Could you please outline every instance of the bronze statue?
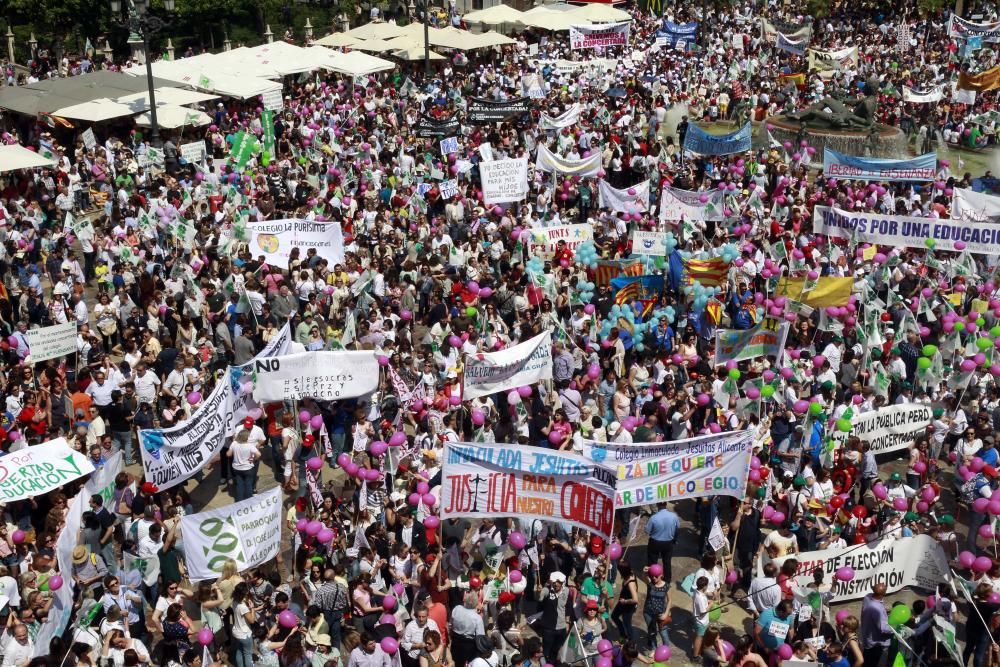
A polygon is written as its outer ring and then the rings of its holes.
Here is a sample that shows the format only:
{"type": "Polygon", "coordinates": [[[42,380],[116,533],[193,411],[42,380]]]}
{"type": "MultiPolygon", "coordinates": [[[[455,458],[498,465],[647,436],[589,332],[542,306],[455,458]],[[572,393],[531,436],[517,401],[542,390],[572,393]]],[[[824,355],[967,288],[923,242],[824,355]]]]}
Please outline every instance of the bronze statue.
{"type": "Polygon", "coordinates": [[[846,130],[871,128],[875,123],[877,104],[876,95],[878,88],[878,80],[870,77],[865,83],[865,97],[851,109],[842,101],[833,97],[826,97],[802,111],[785,114],[786,119],[803,123],[809,128],[846,130]]]}

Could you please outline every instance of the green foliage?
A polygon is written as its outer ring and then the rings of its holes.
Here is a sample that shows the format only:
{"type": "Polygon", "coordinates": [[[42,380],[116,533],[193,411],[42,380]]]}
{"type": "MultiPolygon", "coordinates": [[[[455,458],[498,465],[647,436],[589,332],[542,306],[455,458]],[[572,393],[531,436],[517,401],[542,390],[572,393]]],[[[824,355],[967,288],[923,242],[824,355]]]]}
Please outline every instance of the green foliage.
{"type": "Polygon", "coordinates": [[[26,27],[35,32],[40,44],[61,44],[73,34],[74,28],[78,29],[82,41],[87,36],[97,36],[105,24],[110,13],[109,3],[105,0],[8,0],[6,14],[12,25],[26,27]]]}
{"type": "Polygon", "coordinates": [[[807,0],[806,5],[806,9],[807,13],[815,18],[824,18],[830,15],[833,4],[833,0],[807,0]]]}
{"type": "Polygon", "coordinates": [[[946,8],[951,6],[950,0],[918,0],[918,9],[922,15],[926,15],[935,14],[946,8]]]}

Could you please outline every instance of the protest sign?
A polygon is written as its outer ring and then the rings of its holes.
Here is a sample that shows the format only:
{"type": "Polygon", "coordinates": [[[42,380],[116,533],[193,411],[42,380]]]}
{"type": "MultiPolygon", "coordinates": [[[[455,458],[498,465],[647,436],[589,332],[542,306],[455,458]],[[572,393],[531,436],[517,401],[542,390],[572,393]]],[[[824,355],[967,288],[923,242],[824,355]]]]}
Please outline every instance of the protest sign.
{"type": "Polygon", "coordinates": [[[789,37],[782,33],[777,33],[776,46],[777,49],[791,53],[800,56],[804,55],[807,46],[809,42],[805,39],[797,40],[789,37]]]}
{"type": "MultiPolygon", "coordinates": [[[[78,545],[83,513],[89,509],[89,492],[83,489],[69,501],[63,520],[63,525],[55,544],[55,554],[60,572],[64,573],[64,585],[53,592],[45,621],[39,629],[34,650],[35,657],[48,655],[52,638],[64,634],[73,616],[76,584],[76,577],[70,576],[74,568],[72,557],[73,549],[78,545]]],[[[32,446],[31,450],[38,449],[32,446]]]]}
{"type": "Polygon", "coordinates": [[[721,191],[714,189],[708,192],[695,192],[664,186],[662,190],[659,215],[661,222],[685,220],[692,221],[723,221],[724,209],[724,195],[721,191]]]}
{"type": "Polygon", "coordinates": [[[995,224],[1000,223],[1000,197],[983,193],[976,192],[970,189],[962,188],[954,188],[951,213],[951,218],[955,220],[962,220],[976,222],[987,222],[995,224]]]}
{"type": "Polygon", "coordinates": [[[976,102],[977,93],[973,90],[964,90],[959,88],[957,80],[951,83],[951,99],[953,102],[970,105],[974,105],[976,102]]]}
{"type": "Polygon", "coordinates": [[[97,142],[93,128],[89,127],[82,133],[81,138],[87,150],[93,150],[97,144],[97,142]]]}
{"type": "Polygon", "coordinates": [[[808,49],[808,66],[810,70],[814,69],[823,72],[830,72],[858,65],[858,51],[857,47],[850,47],[833,51],[826,51],[815,49],[808,49]]]}
{"type": "Polygon", "coordinates": [[[327,260],[331,266],[344,262],[344,241],[340,222],[317,222],[299,219],[284,219],[279,220],[247,223],[246,228],[249,238],[248,243],[249,253],[255,258],[263,256],[266,262],[281,266],[287,266],[292,248],[300,247],[301,258],[305,258],[309,249],[315,249],[318,256],[327,260]]]}
{"type": "Polygon", "coordinates": [[[217,579],[226,561],[234,559],[238,572],[263,564],[278,555],[281,543],[282,491],[277,487],[269,491],[227,506],[181,517],[181,531],[184,537],[183,547],[190,580],[194,582],[217,579]]]}
{"type": "Polygon", "coordinates": [[[488,205],[521,201],[526,197],[528,190],[527,174],[528,170],[528,157],[516,158],[490,161],[479,165],[484,200],[488,205]]]}
{"type": "Polygon", "coordinates": [[[462,396],[464,401],[523,386],[530,386],[541,380],[547,380],[552,378],[551,332],[546,332],[506,349],[495,352],[466,355],[463,376],[462,396]]]}
{"type": "Polygon", "coordinates": [[[632,252],[638,255],[661,256],[666,256],[667,252],[666,237],[666,233],[662,232],[652,232],[636,230],[632,232],[632,252]]]}
{"type": "Polygon", "coordinates": [[[663,502],[718,495],[724,495],[741,498],[745,495],[748,474],[753,447],[753,433],[745,430],[670,442],[628,443],[602,443],[584,439],[580,446],[582,456],[611,471],[615,480],[616,509],[643,506],[663,502]]]}
{"type": "Polygon", "coordinates": [[[543,130],[557,130],[572,126],[578,122],[582,108],[577,102],[568,108],[564,113],[556,117],[552,117],[545,113],[541,114],[539,122],[539,128],[543,130]]]}
{"type": "Polygon", "coordinates": [[[776,43],[778,33],[784,34],[786,38],[797,41],[804,40],[811,40],[812,30],[811,24],[799,27],[790,26],[788,27],[782,26],[782,30],[766,19],[761,18],[762,36],[768,41],[772,43],[776,43]]]}
{"type": "Polygon", "coordinates": [[[844,445],[849,437],[856,436],[864,443],[868,444],[872,453],[876,455],[908,449],[918,435],[922,434],[931,422],[932,416],[931,405],[914,403],[904,403],[891,405],[857,415],[851,419],[852,427],[850,432],[835,431],[834,439],[838,446],[844,445]]]}
{"type": "Polygon", "coordinates": [[[646,180],[627,188],[619,189],[614,188],[602,178],[598,182],[599,208],[611,208],[613,211],[633,213],[647,210],[649,201],[650,181],[646,180]]]}
{"type": "Polygon", "coordinates": [[[450,199],[457,195],[459,190],[457,179],[449,179],[440,183],[439,188],[440,194],[443,199],[450,199]]]}
{"type": "Polygon", "coordinates": [[[834,207],[816,206],[813,215],[813,232],[837,238],[852,239],[856,242],[926,249],[928,239],[933,239],[935,249],[946,250],[956,250],[955,244],[960,241],[970,253],[994,255],[1000,254],[1000,226],[987,223],[972,223],[964,221],[905,216],[894,216],[871,213],[845,211],[834,207]]]}
{"type": "Polygon", "coordinates": [[[377,389],[379,368],[375,354],[371,351],[313,351],[276,357],[258,357],[252,361],[253,398],[259,402],[298,400],[308,397],[326,401],[339,400],[366,395],[377,389]]]}
{"type": "Polygon", "coordinates": [[[458,134],[460,128],[460,124],[457,118],[435,119],[424,114],[413,128],[414,133],[417,137],[424,138],[439,138],[458,134]]]}
{"type": "Polygon", "coordinates": [[[281,88],[263,93],[261,96],[262,105],[263,109],[273,111],[279,111],[283,109],[283,100],[282,91],[281,88]]]}
{"type": "Polygon", "coordinates": [[[443,155],[447,155],[459,152],[458,137],[448,137],[439,142],[440,151],[443,155]]]}
{"type": "Polygon", "coordinates": [[[7,454],[3,459],[3,464],[0,468],[0,502],[8,503],[44,494],[57,489],[62,486],[94,471],[94,467],[87,457],[69,446],[65,438],[58,438],[46,442],[7,454]]]}
{"type": "Polygon", "coordinates": [[[783,275],[778,282],[775,294],[786,296],[812,308],[823,308],[831,306],[845,306],[848,302],[852,292],[854,281],[854,277],[821,276],[816,282],[816,286],[811,290],[805,292],[806,278],[793,278],[783,275]]]}
{"type": "Polygon", "coordinates": [[[868,158],[841,154],[827,147],[824,151],[823,166],[824,176],[828,178],[845,178],[853,180],[896,181],[924,181],[935,180],[937,161],[936,153],[929,153],[910,159],[868,158]]]}
{"type": "Polygon", "coordinates": [[[780,321],[771,317],[767,317],[756,326],[746,330],[717,330],[716,337],[715,365],[721,364],[732,359],[738,361],[764,356],[770,356],[779,357],[784,347],[790,324],[786,321],[780,321]]]}
{"type": "Polygon", "coordinates": [[[232,145],[229,156],[230,161],[236,166],[237,170],[242,171],[254,153],[258,152],[261,148],[260,143],[256,138],[253,133],[244,131],[234,135],[232,145]]]}
{"type": "Polygon", "coordinates": [[[482,517],[497,518],[513,516],[529,523],[533,520],[554,521],[588,530],[609,539],[614,519],[614,505],[613,478],[610,472],[575,453],[506,444],[487,446],[481,444],[445,442],[440,499],[441,517],[482,517]]]}
{"type": "Polygon", "coordinates": [[[918,91],[903,85],[902,89],[903,101],[910,103],[932,103],[940,101],[944,97],[943,86],[937,87],[927,91],[918,91]]]}
{"type": "Polygon", "coordinates": [[[553,153],[543,144],[538,144],[535,167],[546,172],[553,172],[565,175],[574,175],[582,177],[596,176],[601,170],[601,154],[595,150],[589,157],[578,159],[565,158],[553,153]]]}
{"type": "Polygon", "coordinates": [[[587,25],[574,25],[569,27],[569,37],[571,48],[575,50],[617,46],[624,46],[628,44],[630,21],[624,21],[616,23],[597,24],[587,25]]]}
{"type": "Polygon", "coordinates": [[[74,321],[36,329],[29,329],[25,335],[29,348],[32,362],[35,363],[76,353],[77,323],[74,321]]]}
{"type": "MultiPolygon", "coordinates": [[[[905,587],[914,587],[934,592],[938,585],[950,579],[947,557],[940,544],[931,536],[922,534],[913,537],[901,538],[888,538],[865,545],[852,545],[838,549],[828,549],[791,555],[770,561],[779,566],[786,560],[793,558],[799,562],[795,577],[799,587],[807,587],[814,582],[813,571],[820,567],[824,573],[824,581],[832,582],[832,604],[859,599],[870,593],[876,582],[885,584],[889,595],[905,587]],[[856,574],[852,580],[843,582],[836,579],[834,574],[839,567],[851,567],[856,574]]],[[[762,576],[764,561],[762,557],[757,564],[758,576],[762,576]]]]}
{"type": "Polygon", "coordinates": [[[276,139],[273,111],[264,108],[260,115],[260,121],[262,129],[261,135],[261,139],[263,146],[263,150],[268,152],[271,156],[275,155],[276,139]]]}
{"type": "Polygon", "coordinates": [[[953,38],[962,39],[968,39],[974,37],[979,37],[984,42],[1000,42],[1000,22],[978,23],[964,19],[954,14],[949,17],[948,30],[948,35],[953,38]]]}
{"type": "Polygon", "coordinates": [[[710,134],[694,124],[689,125],[684,141],[683,150],[702,155],[726,155],[744,152],[750,150],[752,142],[752,126],[748,121],[743,127],[731,133],[720,135],[710,134]]]}
{"type": "Polygon", "coordinates": [[[964,71],[960,72],[958,83],[958,88],[965,91],[986,92],[1000,88],[1000,64],[990,69],[974,75],[964,71]]]}
{"type": "Polygon", "coordinates": [[[545,260],[553,259],[559,241],[564,241],[568,250],[573,251],[581,244],[587,241],[593,240],[593,228],[587,224],[570,224],[530,229],[528,255],[536,255],[545,260]]]}
{"type": "Polygon", "coordinates": [[[664,18],[661,28],[657,30],[655,37],[665,45],[669,44],[670,48],[675,48],[678,41],[682,41],[688,44],[695,42],[697,37],[698,22],[690,22],[679,24],[664,18]]]}
{"type": "Polygon", "coordinates": [[[522,97],[499,101],[469,96],[467,100],[466,118],[471,124],[484,124],[504,121],[513,116],[517,116],[531,111],[532,104],[530,98],[522,97]]]}
{"type": "Polygon", "coordinates": [[[189,164],[202,163],[207,155],[207,149],[204,141],[196,141],[180,145],[178,149],[182,160],[189,164]]]}

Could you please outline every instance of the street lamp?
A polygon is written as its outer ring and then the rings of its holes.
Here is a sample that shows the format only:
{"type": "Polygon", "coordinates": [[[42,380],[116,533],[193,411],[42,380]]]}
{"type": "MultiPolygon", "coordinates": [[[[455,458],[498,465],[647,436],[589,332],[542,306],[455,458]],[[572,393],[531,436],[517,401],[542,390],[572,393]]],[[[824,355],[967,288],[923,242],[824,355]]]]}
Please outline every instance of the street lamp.
{"type": "MultiPolygon", "coordinates": [[[[431,73],[429,49],[429,0],[421,0],[415,5],[422,13],[422,17],[424,32],[424,53],[425,75],[429,77],[431,73]]],[[[414,8],[414,1],[410,0],[410,8],[414,8]]]]}
{"type": "MultiPolygon", "coordinates": [[[[165,20],[150,14],[150,0],[127,0],[123,11],[123,0],[109,0],[113,19],[117,25],[128,28],[131,34],[141,37],[146,70],[151,122],[150,143],[155,147],[159,148],[162,143],[160,139],[156,111],[156,106],[154,90],[154,80],[151,65],[152,61],[149,46],[149,37],[163,30],[168,24],[165,20]]],[[[167,12],[173,12],[175,8],[175,0],[163,0],[163,5],[167,12]]]]}

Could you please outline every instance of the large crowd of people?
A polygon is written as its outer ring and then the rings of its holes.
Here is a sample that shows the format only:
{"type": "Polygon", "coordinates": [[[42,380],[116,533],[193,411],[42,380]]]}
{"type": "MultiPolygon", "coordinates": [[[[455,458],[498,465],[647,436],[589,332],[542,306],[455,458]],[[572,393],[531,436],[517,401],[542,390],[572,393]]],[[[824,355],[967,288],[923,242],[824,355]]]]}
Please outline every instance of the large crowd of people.
{"type": "MultiPolygon", "coordinates": [[[[992,172],[962,166],[992,161],[996,91],[965,95],[952,84],[999,64],[988,37],[977,50],[949,35],[948,13],[875,2],[831,3],[820,19],[797,6],[753,2],[665,3],[655,11],[632,6],[627,46],[572,50],[567,33],[514,28],[512,45],[462,53],[355,80],[328,72],[284,81],[284,108],[274,114],[274,147],[238,167],[230,157],[234,136],[264,134],[259,100],[222,99],[201,131],[208,157],[199,165],[182,158],[181,135],[163,131],[162,163],[149,159],[150,137],[142,127],[99,124],[89,148],[79,128],[3,114],[3,139],[54,156],[54,167],[0,173],[0,373],[4,398],[0,460],[63,437],[98,469],[120,460],[112,496],[90,494],[68,572],[56,555],[68,510],[87,478],[1,506],[0,577],[1,665],[373,667],[623,667],[678,662],[772,666],[788,659],[844,667],[957,662],[1000,665],[1000,567],[993,528],[1000,511],[1000,389],[993,349],[1000,346],[1000,286],[995,255],[919,247],[878,246],[813,233],[814,207],[947,220],[956,189],[995,189],[992,172]],[[747,430],[754,436],[745,496],[680,497],[617,513],[612,539],[554,520],[439,518],[444,445],[455,442],[506,443],[574,452],[586,441],[637,445],[747,430]],[[270,403],[236,423],[231,444],[192,479],[164,490],[145,478],[138,431],[184,425],[234,366],[251,360],[287,326],[298,350],[372,350],[384,361],[376,392],[352,400],[270,403]],[[773,138],[769,118],[840,99],[851,108],[867,96],[875,102],[875,121],[902,131],[909,152],[952,151],[928,182],[825,178],[806,139],[798,146],[773,138]],[[190,580],[181,517],[255,496],[281,485],[283,547],[274,559],[246,570],[227,558],[217,580],[190,580]],[[836,592],[855,575],[798,557],[927,535],[944,560],[946,581],[901,602],[882,578],[851,596],[836,592]],[[552,380],[463,401],[461,380],[466,356],[507,349],[545,332],[552,333],[552,380]],[[341,225],[344,261],[295,250],[285,267],[264,261],[247,247],[247,222],[288,219],[341,225]],[[867,414],[909,404],[928,408],[927,425],[887,455],[851,426],[867,414]],[[717,365],[716,332],[752,329],[768,318],[790,325],[783,350],[717,365]],[[482,162],[529,156],[528,193],[498,207],[483,200],[482,162]],[[783,273],[807,281],[854,279],[837,305],[796,310],[775,288],[783,273]],[[751,149],[715,157],[683,149],[694,127],[735,130],[743,120],[754,122],[751,149]],[[30,330],[76,321],[76,353],[40,362],[31,360],[30,330]],[[692,208],[722,192],[721,216],[671,220],[659,214],[666,188],[695,192],[692,208]],[[501,102],[529,96],[532,110],[497,123],[473,124],[465,114],[471,97],[501,102]],[[571,162],[600,153],[599,175],[557,176],[534,166],[542,147],[571,162]],[[446,155],[414,129],[427,120],[457,120],[456,151],[446,155]],[[536,243],[531,232],[582,222],[594,238],[582,245],[536,243]],[[806,30],[809,47],[827,52],[856,48],[856,57],[820,69],[790,35],[806,30]],[[660,258],[641,255],[631,242],[635,231],[663,233],[667,250],[660,258]],[[615,211],[600,189],[628,192],[648,180],[649,199],[615,211]],[[656,277],[657,289],[625,300],[613,278],[656,277]],[[691,281],[690,261],[724,262],[713,284],[691,281]],[[58,619],[58,589],[73,581],[73,605],[58,619]],[[904,89],[944,92],[933,102],[904,101],[904,89]],[[391,464],[382,446],[398,432],[407,436],[391,464]],[[669,31],[692,22],[697,37],[679,42],[669,31]],[[730,606],[745,609],[748,623],[721,620],[730,606]]],[[[24,74],[5,63],[6,84],[18,85],[117,65],[67,57],[61,63],[38,57],[24,74]]],[[[963,11],[979,24],[998,20],[992,3],[963,11]]]]}

